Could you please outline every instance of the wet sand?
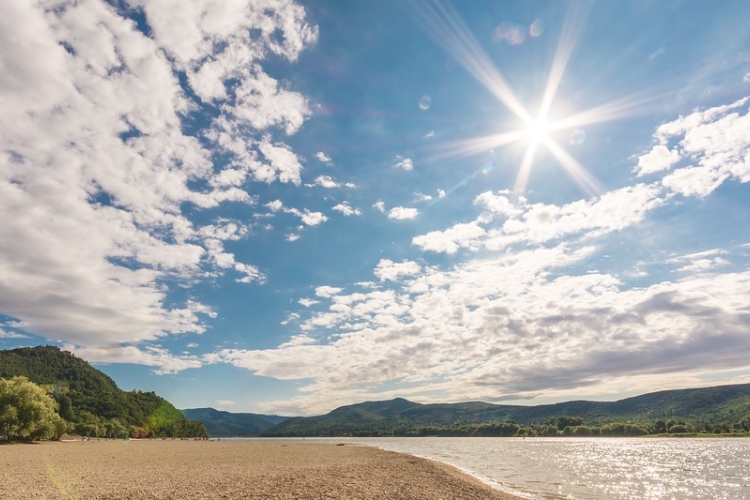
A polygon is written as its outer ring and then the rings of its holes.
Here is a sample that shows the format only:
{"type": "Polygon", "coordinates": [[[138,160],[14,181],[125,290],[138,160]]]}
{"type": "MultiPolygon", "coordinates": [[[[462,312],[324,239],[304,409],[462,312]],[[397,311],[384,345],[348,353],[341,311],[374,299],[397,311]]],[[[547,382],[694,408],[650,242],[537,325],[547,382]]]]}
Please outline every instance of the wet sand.
{"type": "Polygon", "coordinates": [[[38,499],[89,500],[162,500],[305,499],[378,500],[387,499],[410,500],[515,500],[519,498],[495,490],[449,466],[428,460],[362,446],[312,443],[143,440],[139,441],[102,441],[0,445],[0,498],[18,500],[38,499]]]}

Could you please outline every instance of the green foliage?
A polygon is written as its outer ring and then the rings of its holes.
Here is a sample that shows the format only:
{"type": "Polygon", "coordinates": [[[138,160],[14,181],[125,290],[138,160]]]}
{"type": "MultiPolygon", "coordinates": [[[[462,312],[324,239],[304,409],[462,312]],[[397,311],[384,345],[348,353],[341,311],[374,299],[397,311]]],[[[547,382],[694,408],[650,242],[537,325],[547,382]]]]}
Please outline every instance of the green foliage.
{"type": "Polygon", "coordinates": [[[29,381],[26,377],[20,376],[7,379],[0,379],[0,435],[8,440],[17,439],[29,440],[46,439],[58,439],[66,431],[67,426],[63,419],[56,413],[57,405],[54,399],[48,395],[43,388],[29,381]]]}
{"type": "Polygon", "coordinates": [[[721,434],[750,432],[750,384],[708,388],[664,391],[613,402],[597,402],[575,401],[550,405],[531,406],[494,405],[487,403],[432,404],[424,405],[401,399],[344,406],[322,416],[290,418],[263,432],[265,436],[504,436],[635,436],[659,434],[693,434],[701,432],[721,434]]]}
{"type": "Polygon", "coordinates": [[[52,346],[34,347],[0,351],[0,378],[24,376],[37,384],[44,385],[52,392],[60,416],[71,424],[74,431],[82,436],[126,438],[130,436],[137,437],[165,436],[174,437],[204,437],[208,435],[203,423],[190,421],[169,403],[154,393],[137,391],[126,392],[119,389],[112,379],[83,360],[52,346]]]}

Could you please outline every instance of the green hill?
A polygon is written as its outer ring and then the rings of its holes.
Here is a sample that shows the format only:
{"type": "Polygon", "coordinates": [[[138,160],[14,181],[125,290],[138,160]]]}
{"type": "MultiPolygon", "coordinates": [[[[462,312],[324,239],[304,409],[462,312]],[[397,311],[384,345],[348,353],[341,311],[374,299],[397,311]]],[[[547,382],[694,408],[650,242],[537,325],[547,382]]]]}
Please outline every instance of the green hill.
{"type": "Polygon", "coordinates": [[[256,436],[286,419],[286,417],[275,416],[246,413],[233,413],[216,410],[212,408],[182,409],[181,411],[184,416],[192,420],[201,421],[206,427],[212,436],[256,436]]]}
{"type": "Polygon", "coordinates": [[[51,345],[0,351],[0,379],[23,375],[36,384],[46,387],[58,402],[60,416],[72,423],[77,433],[86,436],[100,437],[195,436],[206,436],[207,432],[202,423],[189,420],[169,402],[152,392],[122,391],[111,378],[76,356],[51,345]]]}
{"type": "Polygon", "coordinates": [[[592,427],[613,433],[636,434],[667,432],[670,427],[681,424],[689,432],[747,432],[750,428],[750,384],[693,389],[662,391],[613,402],[575,401],[535,406],[501,405],[479,402],[448,404],[419,404],[403,399],[369,402],[340,407],[322,416],[290,418],[264,432],[264,436],[411,435],[481,435],[494,432],[498,435],[515,435],[519,432],[556,434],[548,429],[551,425],[561,432],[568,426],[575,427],[586,426],[578,431],[588,434],[592,427]],[[515,431],[509,426],[502,427],[503,423],[516,425],[515,431]]]}

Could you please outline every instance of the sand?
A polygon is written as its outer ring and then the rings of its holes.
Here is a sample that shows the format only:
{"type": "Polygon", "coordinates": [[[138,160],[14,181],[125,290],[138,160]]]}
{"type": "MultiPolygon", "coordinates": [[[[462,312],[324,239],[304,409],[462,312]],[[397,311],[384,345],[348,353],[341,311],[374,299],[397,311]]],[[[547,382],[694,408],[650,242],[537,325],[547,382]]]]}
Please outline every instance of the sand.
{"type": "Polygon", "coordinates": [[[0,499],[18,500],[39,499],[90,500],[162,500],[256,499],[437,500],[481,499],[512,500],[517,498],[493,489],[449,466],[432,461],[363,446],[315,443],[144,440],[140,441],[101,441],[0,445],[0,499]]]}

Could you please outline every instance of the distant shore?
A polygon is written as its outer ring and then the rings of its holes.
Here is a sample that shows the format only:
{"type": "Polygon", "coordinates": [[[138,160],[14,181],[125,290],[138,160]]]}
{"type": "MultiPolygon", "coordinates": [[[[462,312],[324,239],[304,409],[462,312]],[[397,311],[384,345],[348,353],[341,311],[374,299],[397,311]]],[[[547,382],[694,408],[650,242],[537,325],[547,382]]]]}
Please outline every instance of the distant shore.
{"type": "Polygon", "coordinates": [[[139,441],[114,441],[58,442],[0,446],[0,464],[4,477],[0,484],[0,497],[17,500],[44,499],[89,500],[97,499],[124,500],[298,499],[367,500],[516,500],[520,498],[493,489],[452,467],[429,460],[362,446],[312,443],[143,440],[139,441]]]}

